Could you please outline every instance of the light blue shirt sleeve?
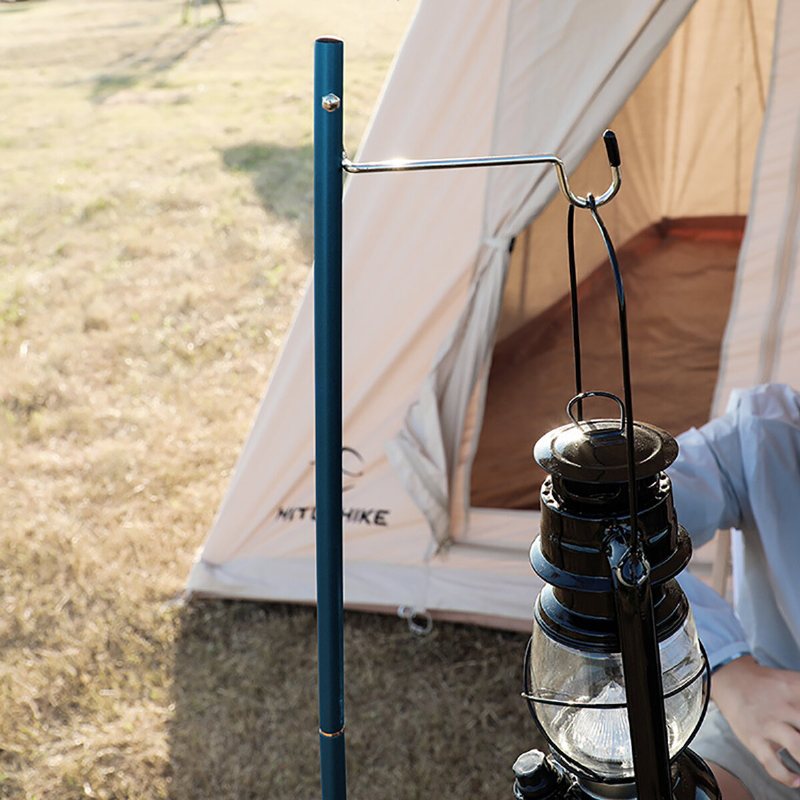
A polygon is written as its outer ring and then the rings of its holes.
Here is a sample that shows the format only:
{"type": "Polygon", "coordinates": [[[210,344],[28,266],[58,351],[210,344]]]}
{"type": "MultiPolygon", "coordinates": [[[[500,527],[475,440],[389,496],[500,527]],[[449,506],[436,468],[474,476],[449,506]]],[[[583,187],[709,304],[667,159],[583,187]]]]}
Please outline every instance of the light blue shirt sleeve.
{"type": "Polygon", "coordinates": [[[741,527],[743,515],[743,502],[746,503],[747,489],[742,469],[741,445],[734,414],[730,413],[708,423],[700,430],[693,428],[678,437],[679,456],[667,472],[672,482],[674,501],[679,521],[688,531],[696,548],[712,539],[718,529],[741,527]]]}
{"type": "MultiPolygon", "coordinates": [[[[747,494],[742,470],[741,447],[734,412],[709,422],[701,430],[692,429],[678,437],[680,452],[678,458],[669,470],[678,520],[688,531],[696,548],[711,540],[718,529],[741,526],[747,494]]],[[[685,571],[678,579],[691,604],[700,638],[707,652],[712,670],[750,651],[743,628],[732,607],[720,595],[689,572],[685,571]]]]}
{"type": "Polygon", "coordinates": [[[700,639],[706,650],[712,671],[741,656],[750,653],[750,648],[746,640],[744,631],[732,608],[718,593],[686,569],[678,576],[678,581],[688,598],[693,612],[700,639]]]}

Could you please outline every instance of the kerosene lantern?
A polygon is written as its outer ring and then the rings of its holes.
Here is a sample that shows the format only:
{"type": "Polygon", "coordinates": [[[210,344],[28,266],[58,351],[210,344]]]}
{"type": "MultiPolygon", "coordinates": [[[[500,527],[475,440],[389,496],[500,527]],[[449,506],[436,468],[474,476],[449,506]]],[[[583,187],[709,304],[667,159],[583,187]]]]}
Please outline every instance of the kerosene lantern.
{"type": "Polygon", "coordinates": [[[611,392],[580,392],[580,349],[573,275],[573,311],[577,393],[567,405],[568,423],[544,435],[534,446],[534,459],[549,474],[541,488],[541,529],[531,548],[531,565],[545,584],[536,601],[532,635],[525,658],[523,695],[552,752],[547,756],[538,751],[525,752],[515,763],[514,793],[518,800],[548,800],[556,798],[633,798],[640,800],[715,800],[721,796],[709,768],[686,747],[702,722],[709,696],[709,664],[700,644],[688,601],[674,577],[687,565],[692,551],[689,537],[676,518],[669,479],[664,471],[678,455],[678,444],[665,430],[633,420],[624,293],[615,252],[595,209],[591,209],[606,244],[617,284],[625,402],[611,392]],[[583,403],[597,396],[616,402],[620,414],[615,418],[583,419],[583,403]]]}

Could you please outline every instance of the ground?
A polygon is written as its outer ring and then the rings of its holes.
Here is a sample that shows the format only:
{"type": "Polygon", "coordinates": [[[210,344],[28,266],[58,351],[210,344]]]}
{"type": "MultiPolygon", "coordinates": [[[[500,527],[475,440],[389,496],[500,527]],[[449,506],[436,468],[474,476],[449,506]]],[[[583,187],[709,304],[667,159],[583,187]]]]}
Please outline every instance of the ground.
{"type": "MultiPolygon", "coordinates": [[[[230,24],[218,26],[213,2],[181,21],[181,4],[146,0],[31,0],[0,4],[0,516],[0,798],[228,800],[318,797],[314,610],[248,603],[179,601],[190,565],[209,528],[309,272],[311,196],[311,54],[313,37],[331,32],[347,39],[347,146],[353,152],[414,6],[411,0],[244,0],[226,3],[230,24]]],[[[348,747],[351,798],[509,797],[511,763],[534,739],[519,695],[523,637],[443,624],[428,638],[415,638],[398,619],[349,613],[346,620],[348,747]]]]}

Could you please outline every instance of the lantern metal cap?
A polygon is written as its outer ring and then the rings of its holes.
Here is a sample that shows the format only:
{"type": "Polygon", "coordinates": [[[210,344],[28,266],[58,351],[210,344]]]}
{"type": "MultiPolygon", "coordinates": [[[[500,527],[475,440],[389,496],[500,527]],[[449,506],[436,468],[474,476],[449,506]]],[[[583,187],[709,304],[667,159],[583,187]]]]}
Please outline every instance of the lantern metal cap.
{"type": "MultiPolygon", "coordinates": [[[[620,419],[596,419],[567,424],[548,432],[534,445],[533,456],[537,463],[549,473],[568,479],[588,483],[623,483],[628,480],[627,445],[626,431],[620,427],[620,419]]],[[[655,426],[646,423],[634,422],[634,446],[636,479],[650,477],[667,468],[678,455],[678,444],[670,434],[655,426]]]]}

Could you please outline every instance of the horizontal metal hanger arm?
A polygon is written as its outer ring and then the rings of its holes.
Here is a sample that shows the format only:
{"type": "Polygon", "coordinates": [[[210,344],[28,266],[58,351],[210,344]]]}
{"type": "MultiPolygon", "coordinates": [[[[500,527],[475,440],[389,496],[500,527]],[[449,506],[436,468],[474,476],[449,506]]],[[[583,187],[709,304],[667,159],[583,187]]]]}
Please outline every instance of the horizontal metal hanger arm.
{"type": "MultiPolygon", "coordinates": [[[[587,198],[575,195],[570,188],[564,164],[561,159],[552,154],[527,154],[477,157],[416,160],[402,159],[368,162],[353,162],[343,152],[342,167],[345,172],[353,174],[422,171],[462,168],[508,166],[532,164],[551,164],[555,170],[560,190],[573,205],[582,208],[588,208],[591,201],[587,198]]],[[[612,176],[611,183],[607,190],[594,199],[594,205],[599,206],[608,202],[617,194],[621,185],[621,178],[619,166],[619,157],[616,140],[612,132],[607,131],[604,135],[612,176]]]]}
{"type": "Polygon", "coordinates": [[[559,158],[553,155],[529,155],[525,154],[517,155],[418,160],[396,159],[382,161],[355,163],[344,154],[342,165],[346,172],[355,173],[389,172],[474,167],[507,166],[525,164],[550,163],[557,165],[563,169],[563,164],[559,158]]]}

